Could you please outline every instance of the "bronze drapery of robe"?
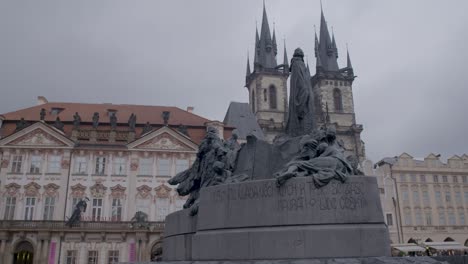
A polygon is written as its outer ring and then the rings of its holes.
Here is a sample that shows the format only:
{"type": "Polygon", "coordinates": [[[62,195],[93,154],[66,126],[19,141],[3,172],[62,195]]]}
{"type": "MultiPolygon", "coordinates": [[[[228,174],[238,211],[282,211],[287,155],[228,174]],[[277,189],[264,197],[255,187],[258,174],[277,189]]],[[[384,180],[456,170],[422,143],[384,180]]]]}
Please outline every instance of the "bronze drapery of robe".
{"type": "Polygon", "coordinates": [[[315,126],[315,122],[314,97],[308,72],[304,63],[302,50],[298,49],[297,48],[291,61],[290,93],[288,119],[286,129],[286,133],[291,136],[298,136],[311,133],[315,126]]]}

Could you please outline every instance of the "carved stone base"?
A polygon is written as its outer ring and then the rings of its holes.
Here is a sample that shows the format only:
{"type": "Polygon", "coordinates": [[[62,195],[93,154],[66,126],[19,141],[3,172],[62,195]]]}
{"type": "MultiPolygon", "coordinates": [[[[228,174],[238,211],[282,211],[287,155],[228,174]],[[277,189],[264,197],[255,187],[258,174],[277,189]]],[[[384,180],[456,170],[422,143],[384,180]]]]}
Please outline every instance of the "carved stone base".
{"type": "Polygon", "coordinates": [[[384,221],[375,177],[351,176],[345,184],[334,181],[322,188],[316,189],[311,177],[293,178],[280,188],[276,187],[274,179],[252,181],[234,184],[214,186],[202,189],[200,198],[198,218],[192,218],[184,211],[169,215],[166,221],[165,237],[163,247],[163,260],[185,260],[204,261],[227,260],[259,260],[334,258],[354,258],[390,256],[390,251],[388,231],[384,221]]]}

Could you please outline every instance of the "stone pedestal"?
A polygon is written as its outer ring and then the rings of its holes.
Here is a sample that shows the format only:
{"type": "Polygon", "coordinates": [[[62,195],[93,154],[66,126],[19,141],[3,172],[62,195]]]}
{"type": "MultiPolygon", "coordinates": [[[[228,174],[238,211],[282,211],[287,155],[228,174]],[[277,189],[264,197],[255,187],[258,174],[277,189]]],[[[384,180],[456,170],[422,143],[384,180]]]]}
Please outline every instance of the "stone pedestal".
{"type": "Polygon", "coordinates": [[[193,260],[197,261],[240,260],[304,259],[327,258],[351,258],[389,256],[390,250],[388,232],[383,216],[375,177],[351,176],[345,184],[333,181],[325,187],[317,189],[310,178],[293,178],[280,188],[276,187],[274,179],[252,181],[235,184],[213,186],[201,190],[199,213],[197,218],[190,217],[187,210],[176,212],[167,217],[163,253],[163,260],[193,260]]]}

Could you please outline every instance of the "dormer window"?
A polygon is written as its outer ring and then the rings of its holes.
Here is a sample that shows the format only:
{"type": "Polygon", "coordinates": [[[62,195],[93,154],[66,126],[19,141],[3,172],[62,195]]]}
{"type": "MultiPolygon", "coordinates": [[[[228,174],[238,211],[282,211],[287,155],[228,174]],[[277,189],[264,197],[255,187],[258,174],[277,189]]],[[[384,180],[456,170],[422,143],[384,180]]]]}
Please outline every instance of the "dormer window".
{"type": "Polygon", "coordinates": [[[50,112],[51,115],[57,115],[65,109],[63,108],[52,108],[50,112]]]}

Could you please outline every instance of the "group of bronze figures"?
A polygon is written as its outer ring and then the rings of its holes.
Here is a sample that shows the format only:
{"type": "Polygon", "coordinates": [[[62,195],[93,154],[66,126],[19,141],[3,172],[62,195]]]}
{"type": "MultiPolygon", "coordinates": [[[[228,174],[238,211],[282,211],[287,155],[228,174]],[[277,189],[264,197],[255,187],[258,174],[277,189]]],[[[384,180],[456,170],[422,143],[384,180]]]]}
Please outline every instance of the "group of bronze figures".
{"type": "MultiPolygon", "coordinates": [[[[351,175],[359,175],[363,174],[358,168],[358,162],[356,157],[350,156],[346,158],[342,144],[336,140],[336,130],[331,126],[327,126],[327,121],[322,127],[318,128],[315,118],[314,98],[309,75],[303,59],[304,55],[299,47],[295,51],[291,62],[290,93],[288,119],[285,134],[281,136],[283,140],[300,137],[300,151],[280,170],[275,173],[276,183],[279,189],[289,179],[295,177],[312,177],[314,183],[317,188],[324,186],[332,180],[343,182],[351,175]]],[[[238,154],[242,146],[237,145],[237,136],[234,132],[232,138],[226,141],[220,139],[215,129],[210,128],[198,151],[196,160],[191,168],[178,174],[168,182],[172,185],[178,185],[177,191],[181,196],[190,195],[183,208],[191,208],[191,215],[198,213],[198,199],[202,188],[210,186],[250,180],[245,174],[238,175],[234,173],[238,154]]]]}

